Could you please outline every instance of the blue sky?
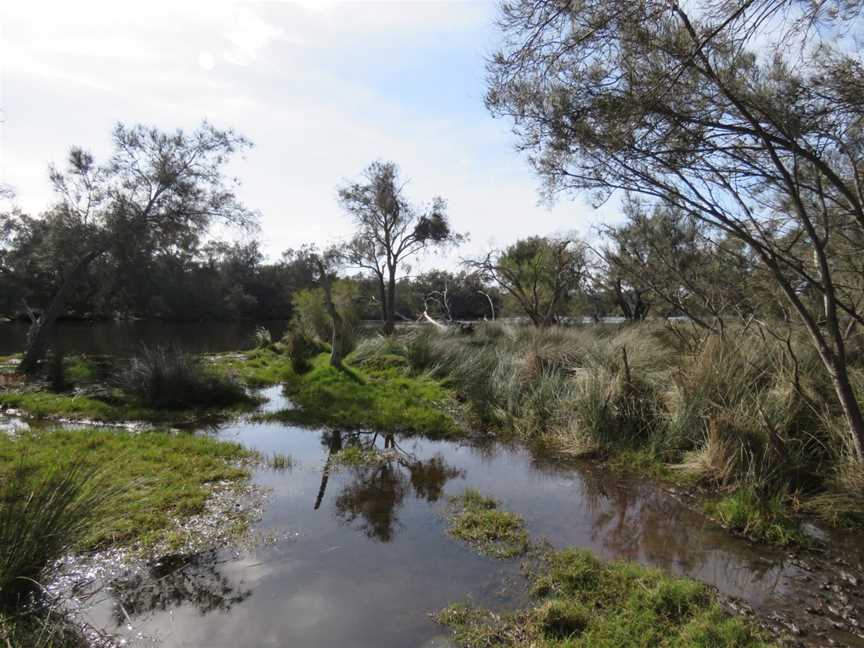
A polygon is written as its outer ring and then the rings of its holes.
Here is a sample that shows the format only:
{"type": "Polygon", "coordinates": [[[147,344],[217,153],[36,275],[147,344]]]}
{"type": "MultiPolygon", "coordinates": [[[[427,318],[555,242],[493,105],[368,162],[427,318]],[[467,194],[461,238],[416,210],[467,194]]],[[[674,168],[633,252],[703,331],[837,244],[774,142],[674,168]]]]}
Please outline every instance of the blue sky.
{"type": "Polygon", "coordinates": [[[230,170],[244,182],[240,194],[249,207],[262,211],[260,239],[269,256],[310,241],[325,244],[348,236],[351,226],[334,199],[338,183],[357,176],[373,159],[392,159],[401,165],[411,198],[421,203],[439,194],[447,199],[455,228],[470,234],[470,243],[433,263],[454,266],[460,257],[505,245],[522,236],[577,231],[588,237],[595,224],[616,218],[615,204],[595,212],[583,198],[561,200],[552,209],[538,205],[538,182],[523,156],[515,151],[508,123],[492,119],[483,106],[485,58],[497,44],[493,2],[347,2],[307,0],[297,3],[169,2],[101,2],[5,3],[0,11],[0,103],[5,117],[0,127],[0,179],[15,186],[21,207],[36,213],[51,200],[46,168],[50,161],[61,162],[70,144],[84,145],[99,156],[108,155],[110,130],[117,120],[191,129],[204,118],[221,127],[231,127],[252,139],[256,147],[230,170]]]}

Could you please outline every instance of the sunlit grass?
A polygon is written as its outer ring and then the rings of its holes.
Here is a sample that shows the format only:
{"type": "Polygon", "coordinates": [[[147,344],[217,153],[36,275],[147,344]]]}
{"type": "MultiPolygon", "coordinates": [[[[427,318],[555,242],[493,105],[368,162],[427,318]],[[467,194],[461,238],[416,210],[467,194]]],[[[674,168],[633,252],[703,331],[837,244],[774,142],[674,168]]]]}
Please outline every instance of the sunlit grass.
{"type": "Polygon", "coordinates": [[[223,481],[235,482],[245,479],[249,473],[236,463],[252,455],[239,444],[221,442],[206,437],[158,432],[132,433],[110,430],[62,430],[21,433],[15,436],[0,435],[0,482],[9,483],[22,456],[26,458],[28,479],[36,483],[51,474],[60,474],[74,466],[81,471],[98,471],[100,487],[115,493],[107,506],[98,508],[76,545],[76,549],[87,549],[116,544],[138,543],[147,545],[166,540],[176,519],[202,512],[212,483],[223,481]]]}
{"type": "Polygon", "coordinates": [[[438,621],[451,628],[456,645],[466,648],[534,646],[538,648],[743,648],[767,648],[772,645],[743,619],[731,617],[722,610],[714,593],[705,585],[689,579],[671,577],[661,571],[626,562],[603,563],[588,552],[572,550],[549,553],[533,578],[531,593],[535,602],[525,609],[512,613],[495,613],[466,604],[451,605],[437,615],[438,621]]]}
{"type": "Polygon", "coordinates": [[[298,376],[294,374],[286,384],[286,392],[296,407],[267,417],[300,424],[330,426],[348,430],[365,429],[380,431],[418,433],[433,437],[443,437],[456,434],[459,430],[448,410],[452,403],[452,394],[437,381],[426,376],[409,376],[397,368],[378,369],[345,367],[340,370],[330,366],[326,353],[315,357],[311,371],[298,376]]]}
{"type": "Polygon", "coordinates": [[[450,503],[452,508],[448,532],[454,537],[467,543],[483,554],[497,558],[512,558],[525,554],[529,547],[528,535],[521,517],[511,512],[499,510],[496,500],[484,496],[475,489],[467,488],[462,495],[452,497],[450,503]]]}

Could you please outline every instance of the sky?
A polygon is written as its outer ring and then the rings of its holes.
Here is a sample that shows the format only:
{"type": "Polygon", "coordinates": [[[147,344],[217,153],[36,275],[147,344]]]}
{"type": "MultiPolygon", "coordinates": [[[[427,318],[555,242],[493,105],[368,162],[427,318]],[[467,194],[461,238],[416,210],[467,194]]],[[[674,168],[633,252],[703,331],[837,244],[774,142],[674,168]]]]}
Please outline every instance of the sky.
{"type": "MultiPolygon", "coordinates": [[[[539,182],[523,154],[517,152],[509,122],[493,119],[483,105],[486,58],[496,49],[495,3],[478,0],[462,2],[335,2],[331,0],[253,3],[181,0],[161,2],[79,0],[56,2],[3,2],[0,13],[0,181],[13,185],[18,206],[36,215],[53,200],[47,172],[50,161],[61,165],[70,146],[80,145],[102,159],[110,155],[110,132],[117,121],[191,130],[204,119],[221,128],[232,128],[252,140],[255,148],[231,163],[230,172],[241,180],[240,197],[247,206],[262,213],[258,237],[267,256],[276,259],[285,249],[312,242],[323,246],[346,238],[352,226],[336,201],[336,186],[358,177],[372,160],[394,160],[401,168],[409,198],[420,204],[443,195],[454,229],[471,237],[462,247],[427,259],[419,265],[456,267],[459,259],[507,245],[523,236],[576,232],[587,238],[598,223],[617,221],[618,205],[608,204],[595,211],[586,198],[563,198],[551,207],[539,204],[539,182]]],[[[243,238],[239,232],[219,231],[223,238],[243,238]]]]}

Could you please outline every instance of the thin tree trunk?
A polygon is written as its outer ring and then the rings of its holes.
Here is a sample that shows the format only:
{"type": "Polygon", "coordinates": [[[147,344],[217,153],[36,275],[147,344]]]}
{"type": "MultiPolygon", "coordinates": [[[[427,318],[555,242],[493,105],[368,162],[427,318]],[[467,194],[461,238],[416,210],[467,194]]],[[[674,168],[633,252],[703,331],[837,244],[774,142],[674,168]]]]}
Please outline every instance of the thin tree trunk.
{"type": "Polygon", "coordinates": [[[382,326],[386,328],[387,316],[387,294],[383,277],[382,275],[378,280],[379,284],[380,305],[381,313],[381,320],[382,326]]]}
{"type": "Polygon", "coordinates": [[[390,271],[388,279],[387,292],[386,315],[384,326],[384,334],[389,335],[395,331],[395,295],[396,291],[395,282],[395,272],[390,271]]]}
{"type": "Polygon", "coordinates": [[[46,353],[52,332],[57,319],[63,312],[67,297],[92,262],[105,251],[100,249],[92,251],[86,255],[66,274],[60,287],[48,307],[36,322],[32,324],[28,336],[27,347],[25,354],[18,367],[20,373],[33,373],[46,353]]]}
{"type": "Polygon", "coordinates": [[[861,412],[861,406],[855,396],[855,391],[852,387],[852,383],[849,379],[849,372],[845,362],[840,361],[835,357],[826,359],[825,354],[819,352],[831,376],[831,381],[834,386],[834,390],[840,403],[846,423],[849,427],[849,435],[856,458],[860,461],[864,460],[864,416],[861,412]]]}
{"type": "Polygon", "coordinates": [[[341,368],[344,354],[343,333],[343,322],[333,301],[332,296],[332,286],[329,280],[325,277],[322,282],[325,300],[325,306],[331,319],[332,328],[330,365],[338,369],[341,368]]]}

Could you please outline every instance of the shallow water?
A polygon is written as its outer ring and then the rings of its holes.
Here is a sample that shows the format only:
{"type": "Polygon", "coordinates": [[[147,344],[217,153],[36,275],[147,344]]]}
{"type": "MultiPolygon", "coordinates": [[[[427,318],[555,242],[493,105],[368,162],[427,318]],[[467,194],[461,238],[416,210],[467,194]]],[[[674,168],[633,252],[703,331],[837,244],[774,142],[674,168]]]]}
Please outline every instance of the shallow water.
{"type": "MultiPolygon", "coordinates": [[[[443,511],[446,497],[471,486],[502,501],[502,506],[523,516],[533,537],[542,537],[558,547],[575,546],[590,549],[604,557],[636,560],[703,580],[761,610],[783,610],[802,615],[812,578],[782,551],[757,547],[730,535],[653,484],[616,478],[590,465],[566,465],[536,458],[524,448],[493,445],[481,447],[419,439],[390,439],[369,434],[351,436],[284,425],[238,421],[208,433],[264,451],[290,454],[297,463],[287,471],[260,469],[254,475],[255,482],[271,490],[258,529],[272,540],[253,549],[215,551],[188,558],[168,559],[144,572],[115,580],[91,602],[85,616],[98,628],[128,637],[133,645],[223,647],[254,646],[372,646],[379,648],[448,646],[445,635],[428,615],[452,602],[468,600],[504,609],[522,603],[518,561],[499,561],[479,556],[447,535],[443,511]],[[351,443],[373,443],[388,448],[391,460],[378,467],[330,469],[329,453],[351,443]]],[[[272,409],[282,405],[279,388],[266,391],[272,409]]],[[[848,645],[863,645],[854,636],[841,636],[848,645]]]]}

